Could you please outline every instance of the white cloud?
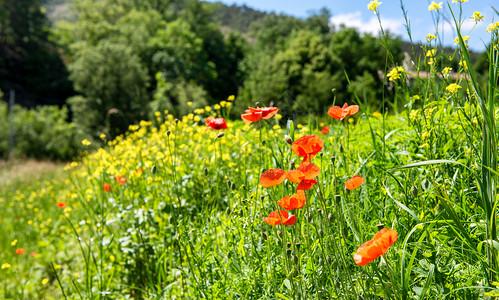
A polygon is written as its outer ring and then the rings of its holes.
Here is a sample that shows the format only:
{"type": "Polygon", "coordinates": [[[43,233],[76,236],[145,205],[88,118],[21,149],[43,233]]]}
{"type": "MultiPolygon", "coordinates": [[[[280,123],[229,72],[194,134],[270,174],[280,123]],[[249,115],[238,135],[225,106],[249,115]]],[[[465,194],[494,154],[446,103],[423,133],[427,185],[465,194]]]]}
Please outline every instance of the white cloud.
{"type": "MultiPolygon", "coordinates": [[[[366,22],[362,17],[361,11],[355,11],[357,12],[334,15],[329,21],[337,27],[343,24],[347,27],[354,28],[361,32],[376,35],[380,32],[380,25],[378,20],[376,16],[372,16],[366,22]]],[[[397,35],[401,35],[405,31],[404,22],[402,19],[388,18],[382,18],[382,24],[384,31],[388,31],[397,35]]]]}

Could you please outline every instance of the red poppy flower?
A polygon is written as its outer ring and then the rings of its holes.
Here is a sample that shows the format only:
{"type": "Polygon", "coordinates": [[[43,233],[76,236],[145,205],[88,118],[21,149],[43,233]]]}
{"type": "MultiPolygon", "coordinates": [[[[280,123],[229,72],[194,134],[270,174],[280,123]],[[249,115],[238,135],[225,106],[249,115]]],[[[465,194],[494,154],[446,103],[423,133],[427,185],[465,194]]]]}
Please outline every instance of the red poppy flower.
{"type": "Polygon", "coordinates": [[[208,127],[206,128],[210,128],[215,130],[226,129],[227,129],[227,125],[225,120],[222,118],[210,118],[212,117],[205,119],[205,123],[208,127]]]}
{"type": "Polygon", "coordinates": [[[269,217],[262,218],[263,221],[269,224],[274,226],[282,223],[282,224],[287,225],[293,225],[296,221],[296,216],[292,215],[289,215],[287,211],[283,210],[279,210],[281,211],[274,211],[269,214],[269,217]]]}
{"type": "Polygon", "coordinates": [[[357,265],[362,266],[367,264],[387,252],[390,246],[394,244],[398,237],[398,233],[392,229],[382,228],[373,238],[373,239],[367,242],[360,246],[354,255],[354,260],[357,265]]]}
{"type": "Polygon", "coordinates": [[[304,157],[302,163],[310,163],[318,152],[321,151],[324,145],[324,141],[320,137],[316,135],[305,135],[296,140],[291,146],[292,151],[296,154],[304,157]]]}
{"type": "Polygon", "coordinates": [[[143,169],[141,168],[140,168],[136,170],[136,172],[139,176],[140,175],[143,173],[143,169]]]}
{"type": "Polygon", "coordinates": [[[350,179],[345,182],[345,186],[348,190],[352,190],[358,188],[365,180],[364,178],[358,175],[355,175],[350,179]]]}
{"type": "Polygon", "coordinates": [[[35,252],[31,252],[30,255],[31,256],[33,257],[37,255],[37,253],[35,252]]]}
{"type": "Polygon", "coordinates": [[[349,106],[345,103],[343,107],[336,106],[330,107],[327,114],[332,117],[336,119],[342,120],[346,117],[354,114],[358,112],[359,108],[359,106],[357,105],[353,105],[349,106]]]}
{"type": "Polygon", "coordinates": [[[15,252],[16,255],[21,255],[25,253],[25,249],[21,248],[17,248],[15,252]]]}
{"type": "Polygon", "coordinates": [[[266,171],[262,174],[260,178],[260,182],[263,187],[269,187],[276,186],[282,183],[286,177],[285,171],[277,168],[278,169],[270,169],[266,171]]]}
{"type": "Polygon", "coordinates": [[[67,203],[65,202],[58,202],[57,205],[57,207],[62,208],[63,208],[67,206],[67,203]]]}
{"type": "Polygon", "coordinates": [[[287,196],[283,197],[280,201],[277,202],[281,207],[287,210],[299,209],[303,207],[304,206],[306,202],[305,193],[302,191],[298,191],[297,193],[292,195],[293,196],[287,196]]]}
{"type": "Polygon", "coordinates": [[[330,130],[328,126],[324,126],[321,131],[322,134],[325,135],[328,133],[329,133],[330,130]]]}
{"type": "Polygon", "coordinates": [[[107,183],[104,183],[103,188],[104,191],[107,192],[111,191],[112,190],[111,186],[107,183]]]}
{"type": "Polygon", "coordinates": [[[241,117],[244,123],[248,124],[254,122],[258,121],[261,119],[269,119],[273,117],[278,111],[279,109],[276,107],[272,107],[256,108],[248,107],[248,110],[245,110],[245,114],[242,114],[241,117]]]}
{"type": "Polygon", "coordinates": [[[310,180],[304,180],[301,182],[300,183],[297,188],[297,191],[304,190],[304,191],[308,190],[318,182],[317,180],[312,179],[310,180]]]}
{"type": "Polygon", "coordinates": [[[126,183],[127,183],[128,179],[119,175],[117,175],[116,178],[117,183],[122,185],[126,183]]]}

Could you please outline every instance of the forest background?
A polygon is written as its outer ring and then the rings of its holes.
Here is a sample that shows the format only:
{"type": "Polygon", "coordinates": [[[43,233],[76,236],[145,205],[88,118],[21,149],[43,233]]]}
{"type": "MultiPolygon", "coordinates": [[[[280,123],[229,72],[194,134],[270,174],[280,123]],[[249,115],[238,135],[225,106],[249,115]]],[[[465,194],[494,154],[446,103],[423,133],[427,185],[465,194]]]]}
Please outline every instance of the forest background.
{"type": "MultiPolygon", "coordinates": [[[[383,95],[390,110],[397,111],[394,89],[389,84],[381,89],[387,65],[403,65],[410,69],[409,63],[424,60],[424,50],[388,32],[383,38],[359,33],[356,29],[333,26],[330,22],[332,13],[325,8],[302,19],[281,14],[261,12],[248,7],[191,0],[150,1],[68,0],[0,0],[0,88],[3,92],[3,100],[0,104],[0,122],[7,128],[9,123],[8,102],[11,89],[15,92],[16,105],[13,111],[15,145],[11,150],[15,156],[66,161],[78,156],[83,138],[91,141],[98,148],[102,136],[111,139],[124,133],[130,125],[142,120],[154,120],[154,113],[167,110],[177,116],[217,103],[231,95],[237,96],[230,118],[238,118],[237,112],[256,103],[279,106],[284,119],[295,119],[320,113],[331,103],[334,95],[341,103],[350,101],[355,93],[369,108],[380,109],[383,95]],[[387,49],[391,53],[390,62],[386,56],[387,49]]],[[[479,73],[487,70],[487,54],[470,51],[470,58],[479,73]]],[[[0,158],[9,157],[9,130],[0,132],[0,158]]],[[[443,48],[439,53],[457,71],[458,61],[452,48],[443,48]]]]}

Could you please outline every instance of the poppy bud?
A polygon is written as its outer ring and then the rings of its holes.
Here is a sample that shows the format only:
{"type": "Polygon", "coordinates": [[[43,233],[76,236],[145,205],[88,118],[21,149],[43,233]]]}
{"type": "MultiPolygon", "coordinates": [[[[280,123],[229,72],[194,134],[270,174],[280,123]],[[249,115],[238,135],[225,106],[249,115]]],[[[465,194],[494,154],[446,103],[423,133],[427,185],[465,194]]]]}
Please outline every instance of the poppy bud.
{"type": "Polygon", "coordinates": [[[204,168],[204,173],[206,177],[209,173],[209,172],[208,168],[204,168]]]}
{"type": "Polygon", "coordinates": [[[292,252],[292,250],[288,248],[286,250],[286,254],[289,256],[291,256],[292,252]]]}
{"type": "Polygon", "coordinates": [[[384,224],[382,223],[380,223],[376,225],[378,230],[379,231],[380,231],[384,228],[384,224]]]}
{"type": "Polygon", "coordinates": [[[313,216],[314,215],[310,214],[308,216],[308,222],[311,222],[313,218],[313,216]]]}
{"type": "Polygon", "coordinates": [[[170,136],[171,132],[172,131],[168,130],[166,132],[167,136],[170,136]]]}
{"type": "Polygon", "coordinates": [[[418,190],[416,186],[414,186],[410,189],[412,190],[410,191],[413,197],[417,197],[418,193],[418,190]]]}
{"type": "Polygon", "coordinates": [[[287,242],[287,248],[291,248],[291,242],[287,242]]]}
{"type": "Polygon", "coordinates": [[[321,157],[323,157],[324,153],[322,152],[320,152],[319,155],[321,157]]]}
{"type": "Polygon", "coordinates": [[[153,165],[151,168],[151,174],[155,174],[156,172],[156,165],[153,165]]]}
{"type": "Polygon", "coordinates": [[[230,189],[233,190],[235,190],[236,186],[235,183],[231,183],[230,189]]]}
{"type": "Polygon", "coordinates": [[[266,198],[265,197],[264,195],[261,195],[260,198],[262,201],[266,198]]]}
{"type": "Polygon", "coordinates": [[[344,152],[344,149],[342,145],[340,143],[339,148],[339,152],[342,153],[344,152]]]}
{"type": "Polygon", "coordinates": [[[335,156],[331,156],[330,160],[331,158],[331,163],[334,164],[336,159],[336,157],[335,156]]]}
{"type": "Polygon", "coordinates": [[[266,241],[267,240],[267,236],[265,232],[262,232],[261,237],[262,235],[262,239],[266,241]]]}
{"type": "Polygon", "coordinates": [[[333,222],[334,220],[333,214],[331,212],[329,215],[328,213],[328,218],[329,222],[333,222]]]}
{"type": "Polygon", "coordinates": [[[255,102],[255,107],[259,107],[260,105],[260,103],[259,102],[255,102]]]}
{"type": "Polygon", "coordinates": [[[332,92],[335,93],[336,93],[336,88],[332,88],[332,92]]]}
{"type": "Polygon", "coordinates": [[[169,221],[171,225],[176,225],[176,218],[175,220],[174,216],[170,216],[169,221]]]}
{"type": "Polygon", "coordinates": [[[230,190],[232,184],[230,180],[227,180],[227,185],[230,190]]]}
{"type": "Polygon", "coordinates": [[[180,120],[178,119],[176,119],[174,121],[176,125],[180,120]]]}
{"type": "Polygon", "coordinates": [[[422,186],[425,191],[427,191],[429,189],[430,185],[430,184],[429,180],[425,179],[422,181],[422,186]]]}
{"type": "Polygon", "coordinates": [[[318,211],[319,215],[322,215],[323,214],[323,210],[321,209],[316,210],[318,211]]]}
{"type": "Polygon", "coordinates": [[[279,230],[278,233],[278,235],[281,239],[283,236],[283,235],[282,231],[279,230]]]}
{"type": "Polygon", "coordinates": [[[261,141],[262,145],[265,145],[266,141],[264,140],[261,141]]]}
{"type": "Polygon", "coordinates": [[[241,187],[243,190],[247,190],[246,189],[245,185],[241,185],[241,187]]]}
{"type": "Polygon", "coordinates": [[[284,140],[285,138],[285,142],[291,145],[293,142],[292,138],[288,135],[285,135],[284,140]]]}
{"type": "Polygon", "coordinates": [[[296,245],[295,246],[297,250],[299,250],[301,245],[299,242],[294,244],[296,245]]]}
{"type": "Polygon", "coordinates": [[[335,200],[338,206],[339,204],[340,206],[341,200],[341,195],[335,195],[335,200]]]}
{"type": "Polygon", "coordinates": [[[226,134],[224,132],[220,132],[219,134],[218,132],[217,138],[221,138],[226,134]]]}
{"type": "Polygon", "coordinates": [[[226,212],[226,214],[230,214],[231,210],[230,211],[230,207],[227,207],[226,212]]]}

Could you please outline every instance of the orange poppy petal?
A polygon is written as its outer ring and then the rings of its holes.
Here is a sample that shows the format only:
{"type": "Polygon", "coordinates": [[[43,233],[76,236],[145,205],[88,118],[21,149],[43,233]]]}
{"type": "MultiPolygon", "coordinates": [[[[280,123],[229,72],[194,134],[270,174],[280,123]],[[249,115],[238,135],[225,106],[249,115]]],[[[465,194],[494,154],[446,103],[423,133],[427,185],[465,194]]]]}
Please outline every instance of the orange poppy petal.
{"type": "Polygon", "coordinates": [[[290,196],[286,196],[281,199],[282,200],[277,201],[278,205],[284,209],[288,210],[292,210],[292,204],[290,200],[291,197],[290,196]]]}
{"type": "Polygon", "coordinates": [[[290,202],[292,203],[293,209],[300,209],[305,205],[306,201],[305,193],[302,191],[298,191],[297,193],[293,194],[290,198],[290,202]]]}
{"type": "Polygon", "coordinates": [[[282,183],[286,177],[285,171],[281,169],[269,169],[262,174],[260,178],[260,182],[263,187],[269,187],[278,185],[282,183]]]}
{"type": "Polygon", "coordinates": [[[248,124],[259,121],[262,117],[262,113],[260,112],[256,112],[252,113],[248,113],[244,114],[241,115],[241,119],[242,119],[244,123],[248,124]]]}
{"type": "Polygon", "coordinates": [[[285,225],[293,225],[296,221],[296,217],[295,215],[291,215],[291,217],[290,215],[288,219],[287,217],[287,220],[282,223],[285,225]]]}
{"type": "Polygon", "coordinates": [[[342,120],[342,113],[343,111],[341,107],[337,106],[332,106],[334,107],[329,108],[327,114],[332,117],[336,119],[342,120]]]}
{"type": "Polygon", "coordinates": [[[312,155],[312,157],[305,158],[303,162],[310,162],[315,155],[320,151],[321,151],[324,146],[324,142],[319,136],[315,135],[306,135],[301,137],[292,144],[291,148],[294,153],[300,156],[312,155]]]}
{"type": "Polygon", "coordinates": [[[364,178],[358,175],[355,175],[350,179],[345,182],[345,186],[348,190],[352,190],[358,188],[365,180],[364,178]]]}
{"type": "Polygon", "coordinates": [[[290,171],[286,171],[285,175],[288,180],[294,183],[299,183],[303,180],[305,179],[305,175],[302,171],[298,170],[288,170],[290,171]]]}
{"type": "Polygon", "coordinates": [[[262,118],[265,119],[269,119],[273,117],[277,113],[279,109],[276,107],[266,107],[261,109],[262,114],[262,118]]]}
{"type": "Polygon", "coordinates": [[[313,180],[304,180],[301,182],[300,183],[297,188],[297,191],[304,190],[304,191],[308,190],[318,182],[319,181],[315,180],[311,179],[313,180]]]}
{"type": "Polygon", "coordinates": [[[398,237],[398,233],[392,229],[388,229],[384,228],[375,235],[372,240],[368,241],[359,247],[356,252],[354,256],[354,260],[357,265],[362,266],[367,264],[387,252],[390,246],[394,244],[398,237]]]}
{"type": "Polygon", "coordinates": [[[348,107],[344,110],[347,112],[348,116],[352,115],[358,112],[359,110],[359,106],[357,105],[352,105],[348,107]]]}
{"type": "Polygon", "coordinates": [[[320,168],[314,164],[312,163],[302,163],[297,169],[297,170],[302,172],[305,176],[304,179],[310,180],[313,179],[318,176],[320,172],[320,168]]]}

